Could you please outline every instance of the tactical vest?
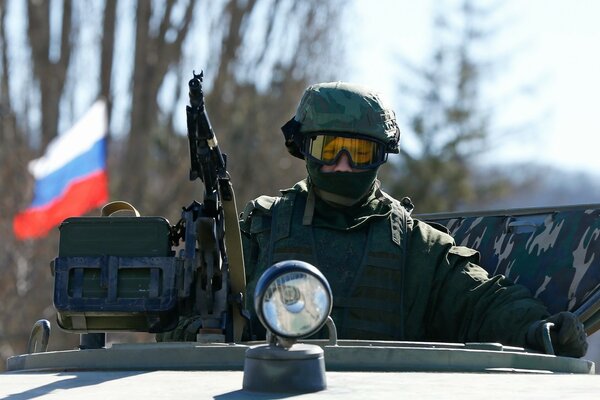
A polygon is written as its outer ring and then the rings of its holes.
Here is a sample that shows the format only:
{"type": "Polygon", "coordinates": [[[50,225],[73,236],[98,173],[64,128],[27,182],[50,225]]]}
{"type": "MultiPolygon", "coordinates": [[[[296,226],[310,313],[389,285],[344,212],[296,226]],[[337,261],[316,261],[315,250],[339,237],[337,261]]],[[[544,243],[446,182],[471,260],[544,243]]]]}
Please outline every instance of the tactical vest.
{"type": "MultiPolygon", "coordinates": [[[[403,289],[404,269],[408,243],[408,231],[412,225],[409,214],[398,201],[386,195],[381,194],[382,200],[392,207],[392,211],[387,217],[374,218],[367,225],[367,237],[361,262],[352,279],[352,283],[337,293],[333,293],[334,299],[332,315],[340,338],[357,339],[403,340],[404,334],[403,289]]],[[[258,257],[257,269],[248,280],[248,289],[253,291],[258,277],[269,266],[277,262],[294,259],[305,261],[318,267],[330,282],[336,279],[336,275],[319,265],[319,255],[316,250],[315,233],[316,227],[303,225],[302,221],[306,198],[294,191],[287,191],[282,197],[272,198],[263,197],[262,202],[270,209],[266,212],[254,212],[249,232],[257,239],[260,250],[258,257]]],[[[327,229],[332,241],[338,240],[343,241],[345,232],[331,229],[327,229]]]]}

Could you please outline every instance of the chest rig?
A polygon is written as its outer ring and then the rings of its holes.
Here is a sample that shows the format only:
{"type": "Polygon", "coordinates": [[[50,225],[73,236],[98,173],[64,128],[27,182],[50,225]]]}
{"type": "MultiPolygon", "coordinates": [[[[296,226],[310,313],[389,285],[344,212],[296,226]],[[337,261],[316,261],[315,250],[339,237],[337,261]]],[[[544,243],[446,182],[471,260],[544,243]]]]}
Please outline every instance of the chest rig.
{"type": "Polygon", "coordinates": [[[362,228],[362,232],[353,232],[302,225],[306,196],[295,191],[287,191],[282,197],[274,198],[269,213],[253,214],[252,229],[260,248],[257,276],[269,266],[277,262],[294,259],[301,260],[317,266],[329,281],[332,287],[334,299],[332,315],[340,338],[394,340],[404,339],[403,284],[410,225],[410,216],[399,202],[381,193],[381,200],[390,206],[391,211],[387,216],[374,218],[362,228]],[[358,244],[360,248],[359,259],[352,262],[352,271],[344,270],[346,266],[335,262],[335,257],[352,245],[355,251],[358,244]],[[341,271],[345,279],[337,285],[341,271]],[[327,241],[317,243],[317,238],[327,241]]]}

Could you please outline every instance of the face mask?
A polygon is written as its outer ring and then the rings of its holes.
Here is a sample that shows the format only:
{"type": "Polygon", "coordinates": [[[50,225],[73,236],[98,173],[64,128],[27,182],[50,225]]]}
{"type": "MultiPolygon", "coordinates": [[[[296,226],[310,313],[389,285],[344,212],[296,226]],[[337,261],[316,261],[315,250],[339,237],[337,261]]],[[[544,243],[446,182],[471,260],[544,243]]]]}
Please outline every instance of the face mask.
{"type": "Polygon", "coordinates": [[[369,192],[377,176],[378,168],[369,169],[359,172],[324,172],[320,171],[321,165],[316,162],[309,159],[307,163],[308,174],[314,186],[318,189],[317,194],[321,197],[330,202],[338,203],[347,206],[355,204],[366,196],[369,192]],[[346,199],[343,201],[336,201],[336,196],[340,196],[346,199]],[[327,196],[328,193],[335,196],[327,196]]]}

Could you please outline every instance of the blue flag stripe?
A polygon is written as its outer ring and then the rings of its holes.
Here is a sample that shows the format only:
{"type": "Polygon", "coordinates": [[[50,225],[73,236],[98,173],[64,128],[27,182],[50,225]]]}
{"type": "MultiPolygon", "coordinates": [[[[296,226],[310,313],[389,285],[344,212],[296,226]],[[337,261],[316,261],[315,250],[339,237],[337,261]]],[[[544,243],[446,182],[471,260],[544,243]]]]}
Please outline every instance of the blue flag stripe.
{"type": "Polygon", "coordinates": [[[76,180],[81,179],[94,172],[105,169],[106,161],[106,139],[103,138],[95,143],[89,150],[83,153],[49,175],[35,182],[34,197],[31,207],[38,207],[46,205],[62,194],[67,188],[69,184],[76,180]]]}

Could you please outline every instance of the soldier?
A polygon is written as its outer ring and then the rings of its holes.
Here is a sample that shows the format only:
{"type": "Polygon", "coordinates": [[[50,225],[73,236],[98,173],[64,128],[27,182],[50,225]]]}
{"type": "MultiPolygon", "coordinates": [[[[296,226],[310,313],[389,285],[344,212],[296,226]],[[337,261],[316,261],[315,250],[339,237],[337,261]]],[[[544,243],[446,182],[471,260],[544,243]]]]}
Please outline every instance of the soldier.
{"type": "MultiPolygon", "coordinates": [[[[544,305],[533,297],[525,287],[514,284],[501,276],[490,277],[478,264],[478,252],[472,249],[456,246],[453,238],[436,227],[411,217],[412,204],[409,199],[397,200],[382,191],[377,176],[378,169],[387,159],[388,153],[398,153],[400,133],[393,111],[385,106],[378,95],[360,86],[339,82],[312,85],[305,91],[294,117],[282,127],[288,151],[294,156],[306,160],[308,177],[276,197],[262,196],[248,203],[242,215],[241,226],[250,302],[257,281],[264,270],[276,262],[294,259],[305,261],[317,266],[329,280],[334,296],[332,315],[340,338],[460,342],[494,342],[542,350],[542,324],[547,321],[555,323],[552,339],[557,355],[582,357],[588,348],[582,324],[573,313],[564,312],[550,316],[544,305]]],[[[264,329],[253,317],[252,326],[254,334],[263,335],[264,329]]]]}

